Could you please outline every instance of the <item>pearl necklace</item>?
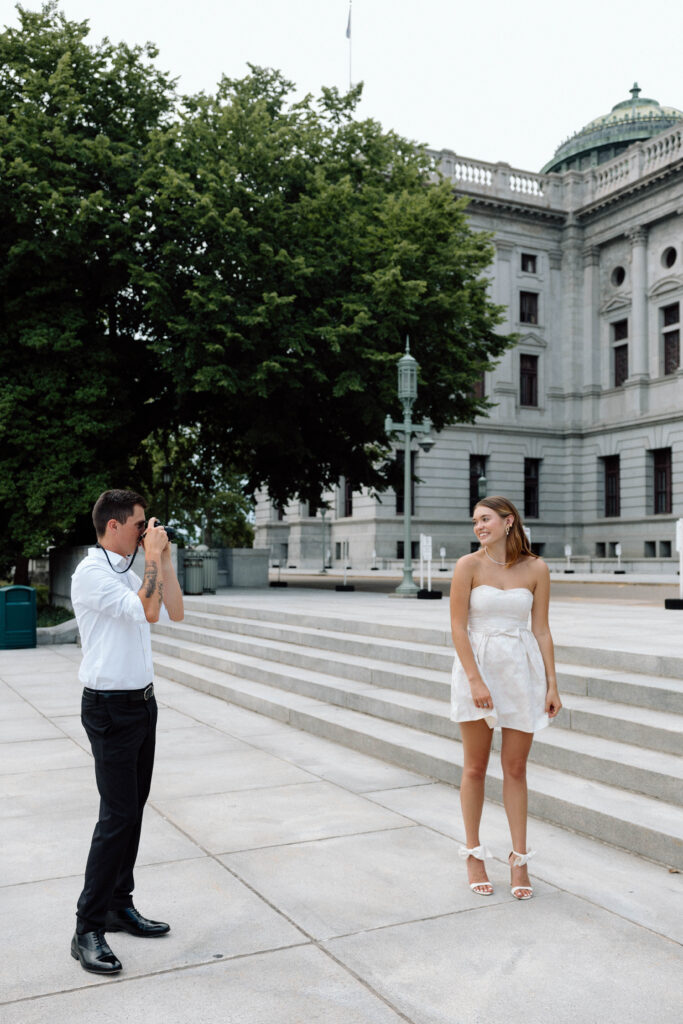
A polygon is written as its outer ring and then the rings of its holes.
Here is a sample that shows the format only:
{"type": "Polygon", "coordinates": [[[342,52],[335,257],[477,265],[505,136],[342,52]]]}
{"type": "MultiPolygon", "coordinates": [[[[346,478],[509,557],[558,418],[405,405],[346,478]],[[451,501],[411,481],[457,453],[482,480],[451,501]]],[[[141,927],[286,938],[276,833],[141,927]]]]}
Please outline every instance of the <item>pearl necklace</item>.
{"type": "Polygon", "coordinates": [[[483,547],[484,552],[489,559],[493,562],[498,565],[505,566],[507,565],[507,561],[501,562],[493,558],[489,553],[486,546],[483,547]]]}

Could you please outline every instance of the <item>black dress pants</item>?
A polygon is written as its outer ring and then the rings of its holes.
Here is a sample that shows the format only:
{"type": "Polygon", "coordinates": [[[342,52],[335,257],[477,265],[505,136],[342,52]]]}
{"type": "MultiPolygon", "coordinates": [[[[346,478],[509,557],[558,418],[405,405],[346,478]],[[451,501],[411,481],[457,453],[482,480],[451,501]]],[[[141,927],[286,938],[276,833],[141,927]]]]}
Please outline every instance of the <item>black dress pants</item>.
{"type": "Polygon", "coordinates": [[[77,904],[77,931],[82,932],[103,929],[107,911],[132,907],[133,872],[138,850],[144,806],[150,790],[154,758],[157,706],[153,696],[148,700],[130,701],[126,696],[93,696],[83,693],[81,719],[90,741],[95,764],[96,780],[100,798],[99,820],[94,830],[86,867],[84,887],[77,904]]]}

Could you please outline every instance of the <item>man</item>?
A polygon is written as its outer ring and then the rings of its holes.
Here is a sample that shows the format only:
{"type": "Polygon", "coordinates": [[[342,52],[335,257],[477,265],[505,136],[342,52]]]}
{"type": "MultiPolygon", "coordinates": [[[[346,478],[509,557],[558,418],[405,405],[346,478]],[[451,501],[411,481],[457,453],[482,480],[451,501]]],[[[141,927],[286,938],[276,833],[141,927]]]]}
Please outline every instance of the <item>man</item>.
{"type": "Polygon", "coordinates": [[[146,500],[131,490],[108,490],[99,496],[92,513],[98,544],[77,567],[72,579],[72,600],[84,652],[78,678],[84,683],[81,718],[92,748],[101,807],[86,866],[84,887],[77,904],[77,924],[70,951],[85,970],[100,974],[115,974],[122,966],[104,939],[104,931],[124,931],[140,937],[156,937],[167,933],[170,925],[143,918],[133,906],[133,871],[138,850],[143,810],[150,789],[154,756],[157,707],[154,695],[150,625],[161,618],[179,621],[183,618],[183,598],[172,563],[168,535],[153,517],[145,524],[146,500]],[[145,553],[144,580],[128,570],[140,545],[145,553]]]}

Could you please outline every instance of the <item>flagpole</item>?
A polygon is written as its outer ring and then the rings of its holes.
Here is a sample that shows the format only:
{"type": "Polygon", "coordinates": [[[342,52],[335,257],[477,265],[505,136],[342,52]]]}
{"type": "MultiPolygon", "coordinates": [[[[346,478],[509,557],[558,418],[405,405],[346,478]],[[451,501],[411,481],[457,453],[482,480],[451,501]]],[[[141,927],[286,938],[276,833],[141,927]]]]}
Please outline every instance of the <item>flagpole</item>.
{"type": "Polygon", "coordinates": [[[352,0],[349,0],[349,11],[346,34],[349,41],[349,91],[353,88],[352,75],[352,0]]]}

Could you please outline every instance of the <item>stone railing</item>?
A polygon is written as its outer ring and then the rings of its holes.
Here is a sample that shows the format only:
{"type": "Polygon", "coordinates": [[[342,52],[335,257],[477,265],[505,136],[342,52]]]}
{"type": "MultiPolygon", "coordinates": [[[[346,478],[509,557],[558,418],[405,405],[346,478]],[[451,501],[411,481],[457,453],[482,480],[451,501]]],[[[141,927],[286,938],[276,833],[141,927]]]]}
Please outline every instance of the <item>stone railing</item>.
{"type": "Polygon", "coordinates": [[[465,194],[525,203],[546,208],[556,208],[561,211],[561,184],[557,175],[544,175],[513,168],[504,163],[494,164],[462,157],[448,150],[430,152],[438,170],[465,194]]]}
{"type": "Polygon", "coordinates": [[[658,171],[675,164],[683,159],[683,122],[649,140],[634,144],[613,160],[584,172],[585,181],[583,203],[587,204],[600,199],[658,171]]]}
{"type": "Polygon", "coordinates": [[[520,203],[560,213],[589,205],[683,159],[683,121],[673,128],[644,142],[634,144],[616,158],[604,164],[582,171],[570,171],[565,174],[540,174],[513,168],[505,163],[491,163],[469,159],[449,150],[429,151],[437,169],[463,193],[470,196],[520,203]]]}

